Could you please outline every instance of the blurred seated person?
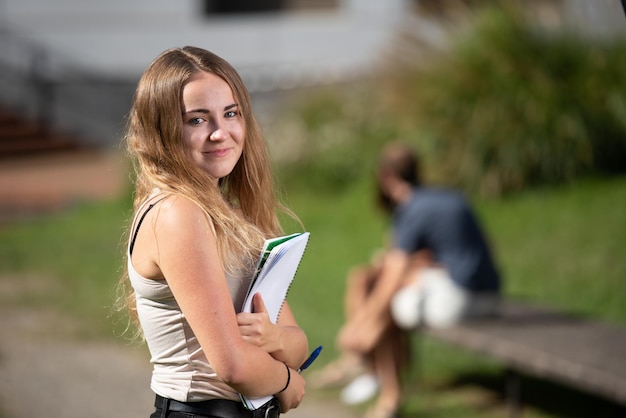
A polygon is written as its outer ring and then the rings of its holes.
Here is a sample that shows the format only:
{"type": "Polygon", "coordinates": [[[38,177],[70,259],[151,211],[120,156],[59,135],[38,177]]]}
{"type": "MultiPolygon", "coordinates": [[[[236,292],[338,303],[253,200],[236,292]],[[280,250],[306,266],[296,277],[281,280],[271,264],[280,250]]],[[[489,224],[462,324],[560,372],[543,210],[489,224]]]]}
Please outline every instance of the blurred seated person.
{"type": "Polygon", "coordinates": [[[463,195],[456,191],[423,186],[420,182],[417,154],[406,144],[395,142],[388,145],[382,152],[376,174],[380,207],[391,217],[390,245],[374,257],[368,265],[355,268],[349,273],[345,298],[345,324],[339,331],[337,342],[342,356],[311,377],[311,384],[315,387],[335,386],[351,380],[341,393],[342,400],[349,405],[364,402],[379,393],[378,399],[366,413],[365,418],[389,418],[395,416],[401,402],[401,376],[410,364],[410,333],[420,326],[447,327],[465,319],[497,313],[500,288],[500,277],[487,242],[477,219],[463,195]]]}

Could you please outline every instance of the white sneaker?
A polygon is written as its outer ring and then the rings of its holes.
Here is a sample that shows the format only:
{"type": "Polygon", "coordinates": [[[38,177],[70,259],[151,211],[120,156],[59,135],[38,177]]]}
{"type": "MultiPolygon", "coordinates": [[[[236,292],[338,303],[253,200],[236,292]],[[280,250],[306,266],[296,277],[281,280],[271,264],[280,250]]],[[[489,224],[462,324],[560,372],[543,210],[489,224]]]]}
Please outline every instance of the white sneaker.
{"type": "Polygon", "coordinates": [[[372,398],[378,393],[379,387],[379,383],[377,378],[372,374],[368,373],[357,377],[343,389],[340,396],[342,402],[348,405],[353,405],[365,402],[372,398]]]}

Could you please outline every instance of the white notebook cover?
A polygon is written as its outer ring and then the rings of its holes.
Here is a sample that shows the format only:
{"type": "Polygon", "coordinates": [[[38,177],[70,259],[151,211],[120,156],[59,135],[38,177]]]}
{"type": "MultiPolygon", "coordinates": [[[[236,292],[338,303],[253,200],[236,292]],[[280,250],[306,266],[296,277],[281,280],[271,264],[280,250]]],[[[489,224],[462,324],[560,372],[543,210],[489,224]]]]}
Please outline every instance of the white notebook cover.
{"type": "MultiPolygon", "coordinates": [[[[276,323],[290,286],[294,278],[308,242],[309,232],[304,232],[266,241],[255,278],[253,279],[242,308],[242,312],[252,312],[252,301],[254,294],[260,293],[266,306],[271,322],[276,323]]],[[[256,409],[270,400],[272,396],[257,398],[248,398],[242,395],[241,400],[248,409],[256,409]]]]}

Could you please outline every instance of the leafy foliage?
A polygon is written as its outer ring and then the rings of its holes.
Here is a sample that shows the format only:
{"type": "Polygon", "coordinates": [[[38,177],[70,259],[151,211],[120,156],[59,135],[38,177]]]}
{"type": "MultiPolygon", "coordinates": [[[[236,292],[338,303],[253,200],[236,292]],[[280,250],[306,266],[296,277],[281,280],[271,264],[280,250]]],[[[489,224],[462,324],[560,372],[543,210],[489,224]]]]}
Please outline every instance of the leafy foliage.
{"type": "Polygon", "coordinates": [[[271,137],[279,139],[276,148],[291,150],[284,166],[285,179],[318,189],[340,191],[361,176],[370,174],[381,145],[393,139],[402,139],[414,143],[422,155],[427,179],[483,195],[494,196],[548,184],[562,184],[590,174],[614,174],[626,171],[626,40],[589,40],[563,30],[549,30],[531,26],[516,9],[490,6],[475,12],[464,29],[454,32],[448,47],[438,51],[424,51],[422,39],[412,31],[402,31],[385,68],[375,80],[306,94],[293,113],[271,137]]]}
{"type": "MultiPolygon", "coordinates": [[[[430,135],[441,176],[458,186],[487,195],[495,195],[536,185],[565,182],[590,173],[614,173],[626,170],[626,42],[605,42],[584,40],[572,33],[543,31],[530,25],[514,10],[490,8],[476,16],[472,29],[457,37],[449,51],[427,66],[411,64],[406,65],[405,72],[390,83],[394,99],[413,129],[423,129],[430,135]]],[[[418,41],[406,35],[405,41],[418,47],[418,41]]]]}

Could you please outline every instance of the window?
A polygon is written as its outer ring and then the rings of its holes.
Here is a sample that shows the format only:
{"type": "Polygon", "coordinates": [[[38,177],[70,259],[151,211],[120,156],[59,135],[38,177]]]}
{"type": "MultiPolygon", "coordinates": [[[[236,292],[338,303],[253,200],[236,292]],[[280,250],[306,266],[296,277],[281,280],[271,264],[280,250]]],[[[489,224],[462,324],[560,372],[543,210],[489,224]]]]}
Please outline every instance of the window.
{"type": "Polygon", "coordinates": [[[225,14],[242,14],[272,12],[277,12],[293,10],[333,10],[337,8],[340,0],[235,0],[203,0],[204,11],[206,15],[225,14]]]}

